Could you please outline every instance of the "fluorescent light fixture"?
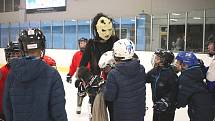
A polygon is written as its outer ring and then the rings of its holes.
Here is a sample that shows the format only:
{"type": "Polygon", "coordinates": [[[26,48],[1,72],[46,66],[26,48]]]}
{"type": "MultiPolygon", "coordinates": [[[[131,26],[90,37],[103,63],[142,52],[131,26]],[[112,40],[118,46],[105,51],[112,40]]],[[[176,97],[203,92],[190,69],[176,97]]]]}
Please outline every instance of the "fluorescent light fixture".
{"type": "Polygon", "coordinates": [[[75,22],[77,20],[73,19],[71,21],[75,22]]]}
{"type": "Polygon", "coordinates": [[[135,21],[135,19],[131,19],[131,21],[135,21]]]}
{"type": "Polygon", "coordinates": [[[170,19],[170,21],[175,22],[179,21],[177,20],[179,19],[170,19]]]}
{"type": "Polygon", "coordinates": [[[193,19],[198,20],[202,19],[199,17],[193,17],[193,19]]]}
{"type": "Polygon", "coordinates": [[[172,13],[173,16],[178,16],[182,14],[176,13],[172,13]]]}
{"type": "Polygon", "coordinates": [[[146,18],[142,17],[140,19],[144,20],[146,18]]]}

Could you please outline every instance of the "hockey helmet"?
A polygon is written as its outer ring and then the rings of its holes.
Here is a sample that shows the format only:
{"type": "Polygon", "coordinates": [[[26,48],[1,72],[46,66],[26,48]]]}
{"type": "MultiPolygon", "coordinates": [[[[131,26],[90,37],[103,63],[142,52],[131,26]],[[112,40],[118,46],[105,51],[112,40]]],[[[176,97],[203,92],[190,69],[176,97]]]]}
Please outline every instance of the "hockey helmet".
{"type": "Polygon", "coordinates": [[[182,63],[184,63],[184,64],[189,66],[187,67],[195,66],[193,65],[198,65],[199,63],[198,59],[197,58],[193,52],[189,52],[181,51],[183,52],[179,52],[176,57],[176,59],[182,63]]]}
{"type": "Polygon", "coordinates": [[[30,50],[37,49],[41,49],[42,54],[44,54],[41,56],[44,56],[45,52],[45,42],[46,40],[44,35],[42,31],[41,30],[36,28],[37,29],[27,29],[22,31],[20,35],[18,41],[19,39],[20,49],[22,53],[24,57],[25,55],[26,57],[27,52],[30,50]]]}
{"type": "Polygon", "coordinates": [[[154,54],[154,55],[158,55],[156,56],[160,57],[160,64],[161,62],[164,66],[168,66],[172,64],[174,60],[175,56],[174,56],[173,52],[172,52],[169,50],[159,49],[155,51],[154,54]]]}
{"type": "Polygon", "coordinates": [[[85,38],[81,37],[83,38],[78,39],[78,42],[80,51],[82,51],[82,53],[85,49],[87,42],[88,44],[88,40],[89,39],[85,38]]]}
{"type": "Polygon", "coordinates": [[[132,59],[135,51],[135,47],[133,42],[131,40],[127,39],[121,39],[117,41],[116,41],[113,46],[113,51],[114,57],[116,57],[120,59],[121,60],[127,60],[132,59]]]}
{"type": "Polygon", "coordinates": [[[115,63],[115,61],[113,55],[113,51],[108,51],[104,53],[101,57],[98,64],[101,69],[103,69],[108,66],[113,67],[114,67],[115,63]]]}
{"type": "Polygon", "coordinates": [[[7,48],[4,49],[5,53],[5,57],[7,62],[10,62],[12,60],[10,59],[16,58],[21,56],[21,55],[18,42],[16,41],[9,41],[8,46],[7,44],[7,48]]]}
{"type": "Polygon", "coordinates": [[[83,37],[82,36],[79,40],[78,38],[78,43],[82,42],[83,41],[87,43],[88,41],[88,39],[83,37]]]}

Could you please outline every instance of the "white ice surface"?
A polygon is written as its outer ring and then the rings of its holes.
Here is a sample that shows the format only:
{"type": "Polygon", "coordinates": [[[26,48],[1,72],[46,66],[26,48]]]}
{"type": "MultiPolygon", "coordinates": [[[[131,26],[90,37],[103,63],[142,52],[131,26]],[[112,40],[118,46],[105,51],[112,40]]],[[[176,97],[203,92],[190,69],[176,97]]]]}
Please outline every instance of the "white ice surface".
{"type": "MultiPolygon", "coordinates": [[[[77,88],[75,88],[74,83],[75,82],[74,78],[72,84],[67,83],[66,80],[66,76],[65,74],[61,74],[61,75],[64,85],[66,96],[66,109],[67,113],[68,121],[89,121],[88,114],[89,116],[89,110],[88,99],[90,99],[86,96],[84,99],[82,106],[82,110],[81,114],[76,114],[76,110],[77,94],[77,88]]],[[[146,105],[148,108],[147,112],[146,110],[145,121],[152,121],[153,112],[152,108],[151,93],[151,89],[150,84],[146,84],[147,87],[146,92],[146,105]]],[[[177,109],[175,114],[175,118],[174,121],[189,121],[189,119],[187,113],[187,108],[183,108],[185,109],[177,109]]]]}

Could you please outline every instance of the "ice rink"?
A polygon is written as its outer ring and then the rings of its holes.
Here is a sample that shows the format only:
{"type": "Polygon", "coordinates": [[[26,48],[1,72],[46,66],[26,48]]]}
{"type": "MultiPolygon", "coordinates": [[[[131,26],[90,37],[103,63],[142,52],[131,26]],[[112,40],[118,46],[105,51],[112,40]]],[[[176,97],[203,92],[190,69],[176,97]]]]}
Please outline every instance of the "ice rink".
{"type": "MultiPolygon", "coordinates": [[[[73,78],[73,82],[71,84],[66,82],[66,76],[65,74],[61,74],[62,79],[64,84],[66,95],[66,108],[68,119],[68,121],[89,121],[89,112],[88,103],[88,99],[87,95],[84,99],[82,106],[82,110],[81,114],[76,114],[76,108],[77,92],[77,88],[75,88],[74,83],[75,80],[73,78]]],[[[151,93],[151,89],[150,84],[146,84],[147,89],[146,90],[146,105],[148,108],[147,112],[146,110],[145,121],[152,121],[152,114],[153,116],[152,108],[151,93]]],[[[174,121],[189,121],[189,119],[187,115],[187,108],[183,108],[185,109],[178,109],[176,110],[175,119],[174,121]]]]}

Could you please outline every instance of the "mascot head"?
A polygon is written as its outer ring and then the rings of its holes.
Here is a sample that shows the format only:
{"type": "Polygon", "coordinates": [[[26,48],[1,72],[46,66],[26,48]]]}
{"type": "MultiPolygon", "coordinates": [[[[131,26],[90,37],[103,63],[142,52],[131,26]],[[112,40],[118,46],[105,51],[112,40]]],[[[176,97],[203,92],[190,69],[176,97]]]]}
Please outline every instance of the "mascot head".
{"type": "Polygon", "coordinates": [[[92,25],[92,31],[93,35],[96,40],[100,40],[101,42],[105,42],[110,39],[110,38],[113,34],[114,32],[112,19],[108,17],[102,13],[100,13],[96,15],[93,20],[92,25]]]}

